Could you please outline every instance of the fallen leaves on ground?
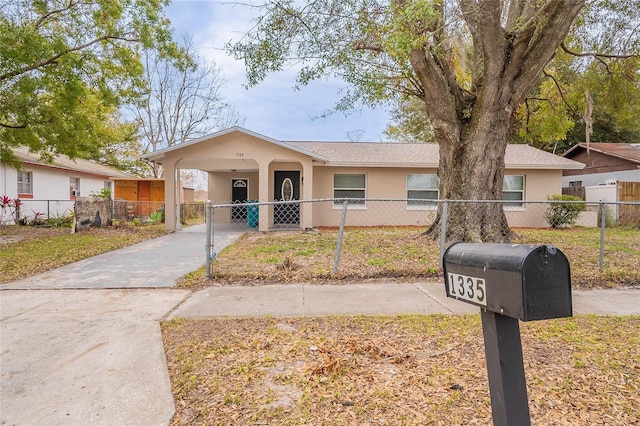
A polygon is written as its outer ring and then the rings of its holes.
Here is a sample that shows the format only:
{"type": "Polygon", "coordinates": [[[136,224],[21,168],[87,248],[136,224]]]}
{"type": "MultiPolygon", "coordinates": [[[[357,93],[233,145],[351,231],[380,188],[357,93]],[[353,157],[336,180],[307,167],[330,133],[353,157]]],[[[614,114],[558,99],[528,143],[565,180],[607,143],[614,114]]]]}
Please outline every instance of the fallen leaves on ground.
{"type": "MultiPolygon", "coordinates": [[[[181,320],[177,319],[162,324],[163,335],[176,409],[172,424],[243,425],[448,425],[491,424],[491,407],[479,316],[430,316],[181,320]]],[[[521,324],[525,370],[528,386],[530,412],[533,424],[556,425],[590,424],[637,425],[640,411],[640,317],[579,317],[521,324]]]]}
{"type": "MultiPolygon", "coordinates": [[[[338,235],[337,229],[323,229],[301,232],[247,233],[235,243],[218,253],[212,268],[212,279],[208,280],[202,275],[182,284],[186,287],[199,288],[212,285],[258,285],[266,283],[297,283],[304,282],[319,283],[328,282],[336,284],[374,280],[414,281],[441,277],[439,242],[426,235],[423,228],[409,227],[372,227],[368,228],[347,228],[338,261],[338,272],[334,273],[338,235]]],[[[571,265],[572,285],[577,288],[632,286],[640,286],[640,228],[608,228],[605,239],[604,272],[599,272],[600,230],[593,228],[572,228],[559,230],[541,229],[516,229],[516,243],[527,244],[553,244],[567,255],[571,265]]]]}

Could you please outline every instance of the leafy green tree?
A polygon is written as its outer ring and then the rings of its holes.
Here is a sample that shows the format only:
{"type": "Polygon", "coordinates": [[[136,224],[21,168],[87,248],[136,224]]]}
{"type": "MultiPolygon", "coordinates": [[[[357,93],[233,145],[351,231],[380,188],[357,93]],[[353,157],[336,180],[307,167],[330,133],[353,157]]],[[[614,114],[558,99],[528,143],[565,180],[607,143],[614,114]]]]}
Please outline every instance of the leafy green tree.
{"type": "Polygon", "coordinates": [[[398,100],[391,112],[391,121],[387,126],[384,133],[387,138],[401,142],[408,142],[425,143],[436,142],[430,122],[422,100],[416,97],[406,97],[398,100]]]}
{"type": "MultiPolygon", "coordinates": [[[[265,4],[254,29],[239,42],[230,46],[231,52],[246,62],[249,83],[256,84],[268,74],[292,65],[299,67],[298,84],[332,74],[340,76],[354,87],[337,107],[350,108],[355,102],[374,103],[395,98],[398,94],[417,97],[423,102],[440,149],[440,198],[471,200],[501,200],[505,150],[514,130],[517,109],[537,83],[543,70],[567,35],[585,4],[585,0],[521,0],[499,1],[394,0],[390,2],[371,0],[318,0],[301,4],[292,0],[272,0],[265,4]],[[458,45],[469,45],[471,49],[458,49],[458,45]]],[[[508,241],[511,234],[500,203],[486,203],[476,209],[468,209],[465,205],[453,206],[450,216],[455,219],[448,228],[448,240],[485,241],[508,241]]],[[[439,230],[440,213],[431,229],[434,236],[439,230]]]]}
{"type": "Polygon", "coordinates": [[[143,71],[138,52],[141,48],[156,48],[168,57],[178,57],[182,54],[172,41],[169,22],[162,14],[168,0],[14,0],[0,5],[0,160],[13,163],[12,147],[24,146],[47,157],[60,153],[73,157],[86,156],[101,146],[106,130],[102,123],[112,121],[114,109],[136,97],[143,71]]]}
{"type": "MultiPolygon", "coordinates": [[[[562,152],[572,145],[586,140],[585,133],[584,112],[586,108],[586,92],[590,94],[593,101],[593,128],[592,141],[607,142],[632,142],[640,140],[640,121],[636,119],[640,113],[640,64],[638,57],[640,35],[633,31],[635,25],[640,19],[640,6],[631,8],[632,2],[617,2],[606,4],[591,2],[576,21],[576,26],[558,49],[552,60],[546,66],[535,87],[526,97],[524,102],[518,107],[512,142],[529,144],[548,151],[562,152]],[[608,23],[604,29],[600,21],[608,23]]],[[[429,141],[429,133],[423,136],[422,131],[429,132],[431,127],[426,113],[417,101],[401,99],[392,111],[392,121],[385,132],[391,139],[429,141]]],[[[469,50],[469,46],[458,43],[458,50],[469,50]]],[[[465,67],[457,67],[458,72],[465,67]]]]}
{"type": "Polygon", "coordinates": [[[96,129],[101,131],[102,134],[101,145],[90,152],[83,155],[83,158],[89,159],[101,164],[124,171],[136,176],[148,176],[148,164],[140,159],[142,150],[138,132],[139,127],[135,121],[129,121],[125,120],[119,111],[114,111],[103,123],[96,123],[96,129]]]}
{"type": "MultiPolygon", "coordinates": [[[[555,147],[557,152],[562,152],[572,145],[586,140],[585,128],[586,93],[591,97],[593,130],[589,140],[599,142],[634,142],[640,138],[640,122],[636,119],[640,113],[640,47],[636,42],[629,51],[636,55],[614,55],[603,45],[599,50],[606,53],[592,53],[588,59],[576,47],[569,51],[565,44],[557,53],[554,59],[546,68],[540,84],[535,92],[528,96],[525,103],[518,109],[519,119],[517,127],[516,139],[550,151],[555,147]]],[[[636,18],[640,19],[640,10],[636,18]]]]}

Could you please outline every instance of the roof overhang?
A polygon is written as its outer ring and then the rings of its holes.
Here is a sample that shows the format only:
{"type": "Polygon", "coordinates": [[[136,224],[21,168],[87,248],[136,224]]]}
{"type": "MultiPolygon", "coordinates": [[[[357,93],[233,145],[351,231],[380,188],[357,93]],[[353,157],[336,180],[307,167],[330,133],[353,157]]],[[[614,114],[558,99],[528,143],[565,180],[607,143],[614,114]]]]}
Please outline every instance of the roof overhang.
{"type": "MultiPolygon", "coordinates": [[[[286,143],[243,128],[236,126],[207,135],[175,145],[152,152],[144,155],[140,158],[163,165],[165,154],[172,152],[176,152],[185,148],[221,137],[228,134],[236,132],[242,133],[262,140],[284,148],[310,157],[314,160],[325,162],[329,160],[320,155],[286,143]]],[[[229,160],[223,160],[226,169],[243,169],[242,164],[238,164],[236,167],[229,165],[229,160]]]]}

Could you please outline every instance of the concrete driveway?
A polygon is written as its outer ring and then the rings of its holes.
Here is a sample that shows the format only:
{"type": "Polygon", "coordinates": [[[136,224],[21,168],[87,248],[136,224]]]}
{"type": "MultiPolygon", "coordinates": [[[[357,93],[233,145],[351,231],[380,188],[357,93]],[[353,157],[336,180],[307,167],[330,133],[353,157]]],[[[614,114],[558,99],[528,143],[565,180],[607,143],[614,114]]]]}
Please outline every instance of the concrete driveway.
{"type": "Polygon", "coordinates": [[[10,290],[1,292],[0,337],[1,383],[0,390],[0,425],[166,425],[173,414],[174,408],[160,330],[159,321],[188,295],[187,291],[164,289],[152,290],[42,290],[28,291],[10,290]]]}
{"type": "MultiPolygon", "coordinates": [[[[0,285],[0,425],[167,425],[174,411],[173,402],[160,330],[159,322],[187,297],[188,291],[171,289],[176,279],[205,264],[205,225],[198,225],[175,233],[81,261],[67,266],[19,281],[0,285]]],[[[216,228],[215,245],[217,251],[234,241],[242,232],[216,228]]]]}
{"type": "MultiPolygon", "coordinates": [[[[152,288],[173,287],[176,279],[202,266],[206,262],[205,241],[206,228],[204,224],[185,228],[181,231],[143,242],[76,262],[45,273],[33,276],[23,280],[1,285],[1,289],[59,289],[116,288],[152,288]]],[[[216,226],[214,246],[218,252],[239,237],[244,232],[221,226],[216,226]]]]}

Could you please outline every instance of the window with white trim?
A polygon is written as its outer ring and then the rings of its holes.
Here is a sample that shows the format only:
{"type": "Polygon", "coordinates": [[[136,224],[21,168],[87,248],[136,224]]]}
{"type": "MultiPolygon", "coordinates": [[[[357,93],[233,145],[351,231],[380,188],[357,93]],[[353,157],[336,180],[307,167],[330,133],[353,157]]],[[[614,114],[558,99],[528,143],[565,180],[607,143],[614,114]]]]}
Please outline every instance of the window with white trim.
{"type": "Polygon", "coordinates": [[[520,201],[524,201],[524,184],[525,182],[524,175],[505,175],[503,181],[503,197],[502,195],[503,203],[505,208],[521,208],[525,205],[520,201]]]}
{"type": "Polygon", "coordinates": [[[407,206],[435,206],[439,196],[439,177],[435,174],[407,174],[407,179],[406,183],[407,191],[407,206]]]}
{"type": "Polygon", "coordinates": [[[33,195],[32,176],[32,172],[17,172],[17,193],[20,195],[33,195]]]}
{"type": "MultiPolygon", "coordinates": [[[[342,198],[357,199],[348,201],[351,204],[365,204],[366,192],[366,174],[334,174],[334,185],[333,194],[334,198],[342,198]]],[[[340,204],[339,202],[335,202],[335,204],[340,204]]]]}

